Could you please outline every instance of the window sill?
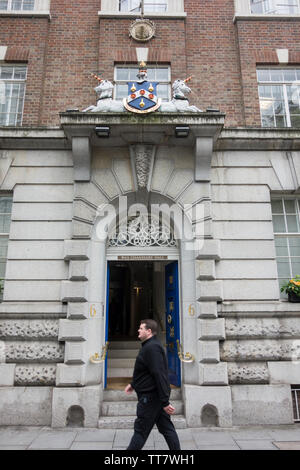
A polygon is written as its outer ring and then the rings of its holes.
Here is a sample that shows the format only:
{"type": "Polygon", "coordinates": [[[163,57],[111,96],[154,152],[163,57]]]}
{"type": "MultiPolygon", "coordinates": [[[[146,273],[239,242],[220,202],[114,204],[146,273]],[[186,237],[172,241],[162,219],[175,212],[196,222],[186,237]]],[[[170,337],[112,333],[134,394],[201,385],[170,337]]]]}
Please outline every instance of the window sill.
{"type": "Polygon", "coordinates": [[[0,10],[0,17],[45,17],[50,19],[51,18],[50,11],[43,11],[41,10],[37,11],[31,10],[33,11],[14,11],[0,10]]]}
{"type": "MultiPolygon", "coordinates": [[[[120,19],[129,18],[133,19],[137,18],[141,18],[141,14],[127,12],[103,11],[98,11],[98,15],[99,19],[102,18],[109,18],[120,19]]],[[[187,17],[187,14],[184,12],[170,12],[160,13],[156,12],[158,13],[146,13],[144,17],[146,18],[161,19],[183,19],[187,17]]]]}
{"type": "Polygon", "coordinates": [[[235,22],[240,20],[253,21],[283,21],[281,20],[288,21],[300,21],[300,14],[294,15],[289,15],[267,14],[269,15],[261,14],[251,14],[247,15],[237,14],[239,15],[235,15],[233,19],[233,23],[237,23],[235,22]]]}

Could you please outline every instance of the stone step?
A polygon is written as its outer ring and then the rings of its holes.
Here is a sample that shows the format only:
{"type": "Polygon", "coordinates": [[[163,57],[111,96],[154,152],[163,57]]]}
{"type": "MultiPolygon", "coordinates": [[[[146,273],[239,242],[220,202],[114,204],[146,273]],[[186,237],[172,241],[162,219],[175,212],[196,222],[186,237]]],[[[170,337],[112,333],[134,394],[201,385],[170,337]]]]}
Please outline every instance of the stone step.
{"type": "Polygon", "coordinates": [[[113,368],[132,368],[133,370],[135,363],[135,359],[125,358],[111,358],[113,359],[108,358],[107,365],[108,363],[108,368],[112,367],[113,368]]]}
{"type": "MultiPolygon", "coordinates": [[[[133,430],[133,427],[136,416],[128,416],[106,417],[101,417],[98,421],[98,428],[103,429],[129,429],[133,430]]],[[[176,415],[172,417],[172,421],[176,429],[183,429],[187,427],[185,417],[182,415],[176,415]]]]}
{"type": "MultiPolygon", "coordinates": [[[[122,390],[104,390],[103,397],[103,401],[114,402],[114,401],[118,402],[125,401],[137,401],[137,397],[135,392],[134,392],[130,395],[124,394],[126,393],[122,390]]],[[[181,400],[182,397],[180,388],[172,388],[171,391],[170,399],[171,401],[176,400],[181,400]]]]}
{"type": "MultiPolygon", "coordinates": [[[[122,401],[118,402],[112,401],[108,402],[103,400],[101,410],[101,416],[112,416],[116,417],[121,416],[130,416],[135,415],[136,411],[137,401],[126,401],[128,402],[122,401]]],[[[171,402],[175,409],[175,415],[183,415],[183,404],[181,400],[179,401],[175,400],[171,402]]]]}
{"type": "Polygon", "coordinates": [[[131,379],[133,375],[133,367],[131,368],[121,368],[113,367],[109,368],[108,366],[107,372],[107,376],[108,378],[119,377],[127,377],[131,379]]]}
{"type": "Polygon", "coordinates": [[[108,350],[108,359],[119,358],[133,358],[135,359],[137,357],[139,350],[135,349],[126,349],[128,350],[120,349],[111,349],[113,350],[108,350]]]}
{"type": "Polygon", "coordinates": [[[108,348],[109,350],[116,349],[122,349],[122,350],[126,349],[130,349],[130,350],[134,349],[139,350],[140,348],[141,343],[138,341],[113,341],[109,343],[109,347],[108,348]]]}

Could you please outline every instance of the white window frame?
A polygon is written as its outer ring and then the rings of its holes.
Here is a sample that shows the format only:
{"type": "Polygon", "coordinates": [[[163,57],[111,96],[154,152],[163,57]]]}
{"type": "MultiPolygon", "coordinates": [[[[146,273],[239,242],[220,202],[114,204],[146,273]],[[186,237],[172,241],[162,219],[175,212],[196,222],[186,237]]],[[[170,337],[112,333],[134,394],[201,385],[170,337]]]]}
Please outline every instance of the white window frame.
{"type": "MultiPolygon", "coordinates": [[[[98,12],[98,16],[104,18],[138,18],[142,15],[140,11],[120,11],[120,7],[119,0],[101,0],[101,10],[98,12]]],[[[162,12],[155,11],[151,12],[146,10],[145,15],[149,18],[168,18],[172,19],[177,18],[179,19],[188,17],[184,9],[184,0],[167,0],[168,2],[166,11],[162,12]]],[[[152,2],[149,0],[150,4],[152,2]]]]}
{"type": "MultiPolygon", "coordinates": [[[[251,0],[234,0],[235,4],[235,11],[234,22],[240,18],[242,19],[246,17],[251,17],[251,19],[255,19],[255,18],[259,19],[270,20],[272,21],[278,19],[285,18],[285,17],[290,19],[292,17],[295,19],[300,19],[300,4],[299,9],[298,13],[289,14],[287,13],[252,13],[251,8],[251,0]]],[[[299,0],[294,0],[299,4],[299,0]]],[[[273,0],[277,2],[281,0],[273,0]]]]}
{"type": "MultiPolygon", "coordinates": [[[[272,196],[271,201],[282,201],[283,209],[283,213],[277,213],[272,211],[273,230],[274,236],[274,245],[276,238],[291,238],[291,237],[300,239],[300,198],[284,195],[280,196],[272,196]],[[296,215],[298,215],[297,222],[298,228],[298,232],[289,232],[288,229],[287,215],[289,215],[285,208],[284,200],[288,200],[295,201],[296,205],[296,215]],[[273,215],[283,215],[285,224],[286,232],[275,232],[274,227],[274,222],[273,215]]],[[[298,256],[292,255],[291,256],[289,243],[287,243],[287,255],[276,255],[276,259],[277,263],[280,258],[288,258],[290,274],[289,272],[289,279],[281,277],[279,277],[279,270],[278,272],[278,276],[279,290],[283,282],[287,281],[296,275],[300,273],[293,273],[292,262],[292,258],[297,258],[298,256]]],[[[286,298],[288,295],[281,293],[281,298],[286,298]]],[[[299,260],[300,262],[300,254],[299,256],[299,260]]]]}
{"type": "Polygon", "coordinates": [[[300,12],[300,5],[299,0],[259,0],[258,4],[259,3],[261,3],[262,7],[262,11],[257,13],[252,11],[252,1],[250,0],[250,8],[251,14],[274,15],[290,15],[299,14],[300,12]],[[298,9],[296,11],[289,13],[285,12],[281,12],[278,8],[280,5],[283,6],[294,6],[298,9]],[[290,5],[285,5],[280,3],[285,1],[289,2],[290,5]]]}
{"type": "MultiPolygon", "coordinates": [[[[116,85],[119,84],[126,84],[130,81],[128,80],[117,80],[117,68],[135,69],[139,69],[138,68],[137,64],[133,65],[135,64],[122,65],[118,64],[120,65],[115,65],[114,70],[114,81],[115,85],[114,92],[114,97],[116,100],[116,85]]],[[[163,84],[169,85],[168,86],[168,100],[172,99],[171,98],[171,66],[168,64],[164,65],[149,65],[148,64],[147,69],[156,68],[154,69],[164,68],[168,68],[168,81],[162,81],[158,83],[163,84]]]]}
{"type": "Polygon", "coordinates": [[[300,393],[296,393],[299,392],[300,392],[300,385],[291,385],[292,398],[293,406],[295,403],[295,409],[296,413],[294,415],[294,421],[295,423],[299,423],[300,421],[300,393]],[[298,398],[298,394],[299,396],[299,401],[298,398]]]}
{"type": "Polygon", "coordinates": [[[9,11],[33,11],[35,10],[35,6],[36,0],[33,1],[33,7],[29,9],[24,9],[24,2],[27,0],[19,0],[21,3],[21,7],[22,8],[18,9],[13,8],[13,4],[15,0],[7,0],[7,8],[4,10],[9,11]]]}
{"type": "Polygon", "coordinates": [[[8,4],[6,9],[1,9],[0,7],[0,15],[1,17],[6,16],[20,16],[24,17],[28,16],[33,17],[48,17],[50,20],[50,1],[52,0],[34,0],[34,8],[29,10],[20,9],[18,10],[12,9],[12,0],[8,0],[8,4]]]}
{"type": "MultiPolygon", "coordinates": [[[[286,81],[288,80],[280,81],[269,81],[265,80],[259,81],[257,75],[257,80],[258,86],[281,86],[283,91],[284,103],[286,122],[287,125],[284,127],[291,127],[291,119],[288,101],[287,87],[294,83],[300,87],[300,80],[292,81],[286,81]]],[[[287,70],[287,67],[258,67],[256,72],[263,70],[287,70]]],[[[261,107],[260,105],[261,123],[262,127],[268,127],[263,125],[263,116],[261,112],[261,107]]],[[[300,72],[300,67],[294,67],[290,70],[299,70],[300,72]]],[[[259,96],[259,105],[261,100],[259,96]]],[[[275,128],[277,126],[272,126],[275,128]]],[[[275,123],[276,125],[276,120],[275,123]]],[[[259,95],[259,91],[258,94],[259,95]]]]}
{"type": "MultiPolygon", "coordinates": [[[[145,13],[153,12],[151,13],[160,12],[164,12],[163,13],[168,11],[168,0],[158,0],[156,3],[155,0],[144,0],[145,4],[144,5],[145,9],[145,13]],[[159,6],[157,5],[161,5],[165,6],[165,9],[163,10],[156,9],[155,6],[159,6]],[[152,4],[154,8],[151,10],[146,7],[152,4]]],[[[135,12],[140,14],[141,10],[140,6],[135,8],[133,8],[134,4],[138,1],[141,6],[141,0],[119,0],[119,11],[128,12],[135,12]],[[125,10],[121,10],[121,5],[122,1],[124,1],[128,2],[128,9],[125,10]]]]}
{"type": "MultiPolygon", "coordinates": [[[[26,70],[25,78],[23,79],[9,79],[5,80],[0,78],[0,81],[6,83],[16,84],[20,83],[24,84],[24,94],[22,106],[21,117],[21,123],[17,125],[17,117],[19,113],[17,112],[16,111],[15,118],[15,123],[10,125],[9,120],[9,119],[11,107],[12,87],[10,93],[10,97],[7,115],[6,116],[6,120],[5,124],[0,123],[0,126],[13,126],[18,127],[22,126],[24,114],[24,109],[26,90],[27,73],[28,71],[27,64],[19,65],[21,64],[14,64],[0,63],[0,70],[2,67],[9,68],[7,67],[18,68],[25,68],[26,70]]],[[[18,105],[17,108],[18,110],[18,105]]]]}
{"type": "MultiPolygon", "coordinates": [[[[7,232],[0,232],[0,238],[3,239],[7,239],[7,249],[8,251],[9,235],[9,231],[7,232]]],[[[0,196],[0,200],[5,197],[11,199],[13,205],[13,195],[10,193],[1,193],[0,196]]],[[[11,212],[0,213],[0,216],[10,214],[10,218],[9,229],[10,227],[11,219],[12,209],[11,212]]],[[[0,258],[0,259],[5,261],[6,267],[5,265],[5,270],[6,272],[7,260],[7,251],[6,253],[6,257],[0,258]]],[[[2,291],[0,295],[0,302],[2,301],[3,297],[3,290],[5,289],[2,289],[2,291]]],[[[4,277],[3,278],[5,282],[6,274],[6,273],[4,273],[4,277]]]]}

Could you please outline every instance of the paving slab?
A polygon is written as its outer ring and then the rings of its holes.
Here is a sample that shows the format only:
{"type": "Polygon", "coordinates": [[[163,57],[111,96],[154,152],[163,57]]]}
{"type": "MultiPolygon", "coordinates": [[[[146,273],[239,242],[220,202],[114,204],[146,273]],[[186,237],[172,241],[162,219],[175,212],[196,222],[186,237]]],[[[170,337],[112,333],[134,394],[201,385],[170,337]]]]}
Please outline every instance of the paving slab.
{"type": "Polygon", "coordinates": [[[300,441],[285,441],[279,442],[274,441],[273,444],[281,450],[300,450],[300,441]]]}
{"type": "Polygon", "coordinates": [[[23,446],[27,446],[31,444],[34,439],[38,436],[41,431],[41,428],[22,428],[0,427],[0,445],[3,446],[9,445],[10,446],[18,445],[23,446]]]}
{"type": "Polygon", "coordinates": [[[115,430],[105,429],[85,429],[87,430],[82,430],[78,431],[76,436],[75,438],[75,442],[79,441],[84,442],[114,442],[115,435],[116,431],[115,430]]]}
{"type": "Polygon", "coordinates": [[[202,445],[197,447],[198,450],[211,450],[209,451],[216,450],[240,450],[240,449],[237,444],[233,445],[224,445],[221,444],[217,445],[202,445]]]}
{"type": "Polygon", "coordinates": [[[267,440],[236,440],[237,445],[239,446],[241,450],[277,450],[276,448],[271,441],[267,440]]]}
{"type": "Polygon", "coordinates": [[[27,446],[0,446],[0,451],[3,450],[12,450],[10,451],[19,450],[26,450],[27,448],[27,446]]]}
{"type": "Polygon", "coordinates": [[[55,430],[46,430],[48,431],[43,431],[36,437],[28,448],[29,450],[36,449],[41,449],[45,450],[50,449],[66,449],[70,448],[76,436],[76,431],[63,430],[59,431],[55,430]]]}
{"type": "Polygon", "coordinates": [[[269,433],[273,441],[300,441],[300,429],[298,428],[293,430],[289,429],[280,429],[270,430],[269,433]]]}
{"type": "Polygon", "coordinates": [[[272,440],[272,436],[269,430],[259,429],[240,429],[242,430],[238,430],[230,432],[230,436],[231,435],[233,439],[244,440],[248,440],[263,439],[268,440],[266,439],[272,440]]]}
{"type": "Polygon", "coordinates": [[[112,443],[104,442],[95,442],[91,441],[93,442],[74,442],[71,446],[70,450],[112,450],[113,446],[112,447],[112,443]]]}
{"type": "Polygon", "coordinates": [[[235,444],[234,440],[228,432],[209,431],[205,431],[199,430],[199,428],[195,429],[193,434],[193,438],[197,446],[198,449],[200,447],[198,446],[215,445],[225,445],[234,446],[235,444]]]}

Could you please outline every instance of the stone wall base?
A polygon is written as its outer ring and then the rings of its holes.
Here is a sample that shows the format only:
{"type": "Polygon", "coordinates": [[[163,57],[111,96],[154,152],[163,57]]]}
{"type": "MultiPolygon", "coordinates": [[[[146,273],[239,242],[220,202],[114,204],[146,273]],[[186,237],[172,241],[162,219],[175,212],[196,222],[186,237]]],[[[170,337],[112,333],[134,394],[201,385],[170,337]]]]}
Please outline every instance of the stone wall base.
{"type": "Polygon", "coordinates": [[[232,397],[232,415],[233,425],[270,425],[293,424],[292,398],[290,385],[231,385],[232,397]]]}
{"type": "Polygon", "coordinates": [[[20,425],[33,426],[51,426],[52,404],[52,387],[19,387],[8,386],[4,387],[0,387],[0,426],[16,426],[20,425]]]}

